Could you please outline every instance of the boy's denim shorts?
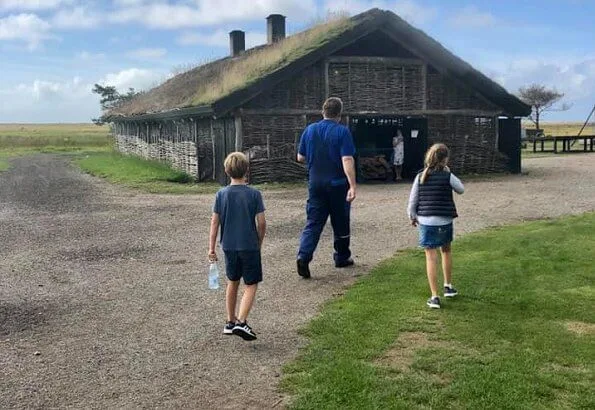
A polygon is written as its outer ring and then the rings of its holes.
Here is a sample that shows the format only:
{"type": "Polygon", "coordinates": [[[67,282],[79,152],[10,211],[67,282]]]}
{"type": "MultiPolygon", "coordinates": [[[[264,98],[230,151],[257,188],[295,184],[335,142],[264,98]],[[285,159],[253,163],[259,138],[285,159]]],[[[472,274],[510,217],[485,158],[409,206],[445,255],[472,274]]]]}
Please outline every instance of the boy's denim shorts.
{"type": "Polygon", "coordinates": [[[424,248],[429,249],[438,248],[447,245],[453,241],[453,224],[451,223],[447,225],[436,226],[424,225],[419,224],[419,245],[424,248]]]}
{"type": "Polygon", "coordinates": [[[232,251],[224,250],[226,269],[226,276],[231,281],[238,281],[243,278],[245,285],[252,285],[262,281],[263,276],[260,251],[232,251]]]}

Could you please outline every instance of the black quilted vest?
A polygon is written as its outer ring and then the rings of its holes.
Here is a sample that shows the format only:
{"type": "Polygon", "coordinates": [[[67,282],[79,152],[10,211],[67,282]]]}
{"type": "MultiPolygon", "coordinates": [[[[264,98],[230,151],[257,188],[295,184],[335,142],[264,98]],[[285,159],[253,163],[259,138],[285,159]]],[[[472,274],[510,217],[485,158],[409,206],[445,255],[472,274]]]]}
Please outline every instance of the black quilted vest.
{"type": "Polygon", "coordinates": [[[416,213],[421,216],[439,216],[456,218],[458,216],[453,198],[452,189],[450,182],[450,172],[442,171],[428,174],[425,183],[421,184],[421,173],[418,194],[418,203],[416,213]]]}

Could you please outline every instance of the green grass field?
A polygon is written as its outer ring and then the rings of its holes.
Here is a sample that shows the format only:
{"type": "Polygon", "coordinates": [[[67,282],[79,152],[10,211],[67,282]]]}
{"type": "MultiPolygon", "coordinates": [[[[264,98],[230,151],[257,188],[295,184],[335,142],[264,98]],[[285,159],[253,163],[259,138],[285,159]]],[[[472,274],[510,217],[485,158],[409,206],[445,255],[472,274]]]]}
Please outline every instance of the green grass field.
{"type": "Polygon", "coordinates": [[[220,186],[214,183],[207,183],[193,184],[190,176],[182,172],[174,170],[166,164],[156,161],[150,161],[137,157],[124,155],[114,152],[107,152],[103,153],[94,153],[80,156],[73,161],[84,171],[92,175],[104,178],[111,182],[152,193],[169,193],[173,194],[194,193],[215,193],[220,186]]]}
{"type": "Polygon", "coordinates": [[[295,362],[286,366],[282,387],[294,397],[290,407],[296,409],[361,409],[466,408],[470,409],[567,408],[595,408],[595,315],[593,311],[595,266],[595,213],[576,217],[527,223],[516,226],[497,228],[466,236],[454,244],[454,283],[461,293],[453,300],[444,300],[442,310],[430,310],[424,305],[428,294],[423,251],[419,250],[406,251],[383,263],[338,298],[328,303],[317,318],[303,330],[311,341],[295,362]]]}

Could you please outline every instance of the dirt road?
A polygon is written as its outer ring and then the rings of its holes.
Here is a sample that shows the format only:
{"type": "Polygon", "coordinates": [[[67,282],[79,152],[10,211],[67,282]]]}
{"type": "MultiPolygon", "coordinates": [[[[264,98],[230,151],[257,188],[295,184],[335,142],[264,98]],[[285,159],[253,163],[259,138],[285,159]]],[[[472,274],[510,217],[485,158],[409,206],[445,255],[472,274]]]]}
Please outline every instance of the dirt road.
{"type": "MultiPolygon", "coordinates": [[[[318,312],[320,304],[397,250],[416,245],[416,233],[407,223],[405,211],[409,185],[361,186],[353,211],[353,248],[357,267],[338,271],[332,265],[330,232],[325,232],[312,266],[313,280],[300,280],[294,270],[295,251],[304,219],[305,190],[264,193],[269,230],[264,249],[265,277],[250,321],[260,338],[252,343],[221,335],[224,318],[223,292],[207,290],[205,257],[212,196],[159,196],[132,192],[80,173],[65,157],[44,155],[14,159],[11,168],[0,176],[0,408],[270,408],[283,398],[277,389],[282,364],[293,358],[305,341],[296,330],[318,312]]],[[[525,160],[526,175],[467,181],[465,195],[457,200],[460,217],[455,230],[459,234],[498,224],[595,210],[595,155],[575,155],[525,160]]]]}

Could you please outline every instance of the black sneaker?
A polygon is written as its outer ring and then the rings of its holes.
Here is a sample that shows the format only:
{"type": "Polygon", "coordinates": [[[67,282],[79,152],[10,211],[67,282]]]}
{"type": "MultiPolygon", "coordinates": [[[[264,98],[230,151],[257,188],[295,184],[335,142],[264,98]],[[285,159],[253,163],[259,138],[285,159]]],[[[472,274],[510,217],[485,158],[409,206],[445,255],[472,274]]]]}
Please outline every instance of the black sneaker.
{"type": "Polygon", "coordinates": [[[352,258],[348,258],[347,260],[339,262],[336,262],[335,265],[336,268],[342,268],[352,266],[354,265],[354,262],[352,258]]]}
{"type": "Polygon", "coordinates": [[[235,322],[229,321],[231,322],[227,322],[223,330],[223,334],[230,335],[234,334],[233,333],[233,330],[235,326],[235,322]]]}
{"type": "Polygon", "coordinates": [[[297,271],[299,275],[300,276],[305,279],[309,279],[311,276],[308,262],[306,262],[300,259],[297,259],[297,271]]]}
{"type": "Polygon", "coordinates": [[[428,299],[427,304],[430,308],[439,309],[441,308],[441,305],[439,297],[430,297],[432,298],[428,299]]]}
{"type": "Polygon", "coordinates": [[[452,286],[448,287],[449,286],[444,286],[444,297],[453,297],[457,295],[458,294],[457,290],[453,287],[452,286]]]}
{"type": "Polygon", "coordinates": [[[254,340],[257,338],[256,335],[250,326],[245,322],[243,323],[237,323],[232,330],[233,334],[241,337],[245,340],[254,340]]]}

